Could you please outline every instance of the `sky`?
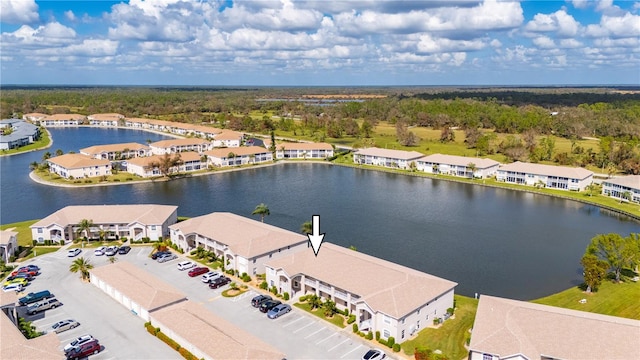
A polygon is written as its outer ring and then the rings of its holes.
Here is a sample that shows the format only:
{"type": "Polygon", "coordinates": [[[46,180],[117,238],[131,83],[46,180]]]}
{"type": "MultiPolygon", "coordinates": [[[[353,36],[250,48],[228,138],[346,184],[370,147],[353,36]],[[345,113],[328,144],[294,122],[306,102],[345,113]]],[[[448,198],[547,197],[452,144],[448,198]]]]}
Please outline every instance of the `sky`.
{"type": "Polygon", "coordinates": [[[449,85],[640,85],[640,1],[584,0],[548,1],[452,0],[252,0],[62,1],[0,0],[0,84],[105,85],[284,86],[416,86],[449,85]]]}

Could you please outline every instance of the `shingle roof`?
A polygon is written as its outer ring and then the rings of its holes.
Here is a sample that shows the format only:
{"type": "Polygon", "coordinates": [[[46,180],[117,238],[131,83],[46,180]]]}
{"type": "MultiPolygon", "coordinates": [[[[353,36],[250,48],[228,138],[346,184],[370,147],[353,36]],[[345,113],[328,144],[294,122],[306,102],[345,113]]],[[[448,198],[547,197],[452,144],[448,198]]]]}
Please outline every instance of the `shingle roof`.
{"type": "Polygon", "coordinates": [[[187,300],[186,295],[174,287],[160,279],[128,262],[121,261],[107,265],[94,268],[90,271],[92,275],[100,279],[119,291],[122,295],[127,297],[138,304],[143,308],[150,312],[156,309],[167,306],[174,303],[187,300]]]}
{"type": "Polygon", "coordinates": [[[421,158],[416,161],[421,162],[426,162],[459,166],[466,166],[470,163],[472,163],[479,169],[483,169],[488,168],[499,165],[500,163],[494,160],[486,158],[481,158],[469,157],[450,155],[436,154],[432,154],[421,158]]]}
{"type": "Polygon", "coordinates": [[[89,155],[93,155],[104,152],[111,152],[122,151],[126,149],[133,151],[144,149],[149,149],[149,147],[145,145],[137,143],[119,143],[117,144],[96,145],[86,148],[80,149],[80,152],[89,155]]]}
{"type": "Polygon", "coordinates": [[[547,176],[553,176],[577,179],[584,179],[593,175],[593,172],[580,167],[569,167],[520,162],[518,161],[510,164],[502,165],[497,171],[506,171],[526,173],[547,176]]]}
{"type": "Polygon", "coordinates": [[[271,152],[263,147],[253,146],[249,146],[247,147],[220,148],[210,150],[203,153],[209,156],[219,158],[224,158],[228,157],[229,153],[233,153],[237,156],[253,155],[267,153],[271,152]]]}
{"type": "Polygon", "coordinates": [[[618,185],[634,189],[640,190],[640,175],[632,175],[628,176],[625,176],[613,178],[611,179],[603,180],[603,183],[607,183],[615,185],[618,185]]]}
{"type": "Polygon", "coordinates": [[[558,359],[577,359],[581,360],[594,359],[640,359],[640,321],[525,302],[482,295],[480,299],[472,332],[470,348],[473,351],[498,355],[502,358],[515,354],[521,354],[530,359],[540,359],[542,355],[558,359]]]}
{"type": "Polygon", "coordinates": [[[206,140],[197,138],[185,138],[181,139],[175,139],[163,140],[152,143],[148,146],[160,148],[165,148],[173,146],[186,146],[193,145],[208,144],[211,142],[206,140]]]}
{"type": "Polygon", "coordinates": [[[61,209],[48,216],[32,225],[30,227],[44,227],[56,224],[63,226],[71,224],[77,224],[84,219],[91,219],[95,225],[104,224],[121,223],[130,224],[136,222],[144,224],[162,224],[177,210],[177,206],[165,205],[143,204],[145,205],[88,205],[68,206],[61,209]]]}
{"type": "Polygon", "coordinates": [[[301,251],[269,262],[265,265],[278,269],[283,269],[290,277],[299,274],[304,274],[357,295],[375,311],[380,311],[397,319],[401,318],[427,303],[456,287],[457,283],[431,275],[397,264],[335,245],[330,243],[324,242],[316,257],[312,250],[301,251]]]}
{"type": "Polygon", "coordinates": [[[68,169],[74,169],[86,167],[110,165],[110,161],[105,159],[95,159],[90,157],[86,155],[78,154],[65,154],[59,156],[53,157],[47,160],[48,161],[55,164],[68,169]]]}
{"type": "Polygon", "coordinates": [[[324,143],[310,143],[292,142],[287,143],[278,143],[276,147],[279,150],[283,148],[286,150],[333,150],[332,144],[324,143]]]}
{"type": "Polygon", "coordinates": [[[356,151],[355,154],[388,158],[392,159],[409,160],[416,159],[424,156],[424,154],[414,151],[395,150],[391,149],[371,148],[364,148],[356,151]]]}
{"type": "Polygon", "coordinates": [[[151,314],[152,322],[157,321],[168,327],[179,336],[185,339],[211,359],[270,359],[279,360],[284,359],[285,355],[267,343],[212,313],[201,305],[188,300],[156,311],[151,314]]]}
{"type": "Polygon", "coordinates": [[[170,226],[171,230],[180,230],[184,235],[191,234],[197,234],[227,245],[234,253],[246,258],[251,258],[294,245],[308,241],[307,237],[293,232],[227,212],[217,212],[193,218],[170,226]]]}

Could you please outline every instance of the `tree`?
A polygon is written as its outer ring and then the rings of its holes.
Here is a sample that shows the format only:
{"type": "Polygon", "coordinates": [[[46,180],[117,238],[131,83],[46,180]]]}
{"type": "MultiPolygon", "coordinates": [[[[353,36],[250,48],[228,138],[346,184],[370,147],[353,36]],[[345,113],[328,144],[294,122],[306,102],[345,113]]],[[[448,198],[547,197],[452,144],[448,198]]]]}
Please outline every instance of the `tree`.
{"type": "Polygon", "coordinates": [[[55,152],[56,156],[60,156],[64,154],[63,150],[59,149],[58,148],[55,152]]]}
{"type": "Polygon", "coordinates": [[[51,158],[52,154],[48,151],[44,153],[42,157],[42,160],[45,161],[51,158]]]}
{"type": "Polygon", "coordinates": [[[602,282],[606,275],[608,265],[606,261],[600,259],[593,254],[586,253],[581,259],[581,263],[583,267],[583,274],[585,283],[587,286],[586,292],[590,294],[592,290],[597,291],[597,289],[602,282]]]}
{"type": "Polygon", "coordinates": [[[320,297],[315,294],[313,294],[307,300],[311,308],[311,310],[318,308],[322,305],[322,301],[320,297]]]}
{"type": "Polygon", "coordinates": [[[630,201],[631,199],[631,192],[629,191],[624,191],[623,193],[622,191],[620,203],[622,203],[624,199],[624,201],[630,201]]]}
{"type": "Polygon", "coordinates": [[[597,186],[594,182],[591,183],[584,188],[589,191],[589,196],[593,196],[593,189],[594,191],[597,187],[597,186]]]}
{"type": "Polygon", "coordinates": [[[617,283],[619,282],[622,268],[632,265],[634,261],[638,256],[638,247],[634,244],[632,236],[625,238],[618,234],[613,233],[603,234],[598,235],[592,239],[590,244],[587,248],[587,253],[595,255],[599,259],[606,261],[610,268],[614,272],[617,283]]]}
{"type": "Polygon", "coordinates": [[[85,280],[89,278],[89,270],[93,268],[93,266],[88,260],[83,257],[80,257],[76,259],[71,263],[69,270],[74,273],[80,272],[82,280],[85,280]]]}
{"type": "Polygon", "coordinates": [[[468,165],[467,163],[467,169],[471,176],[469,177],[474,178],[475,176],[475,171],[477,170],[477,166],[472,162],[471,161],[468,165]]]}
{"type": "Polygon", "coordinates": [[[271,142],[269,149],[272,152],[274,161],[276,158],[276,145],[275,134],[274,130],[271,130],[270,134],[271,142]]]}
{"type": "Polygon", "coordinates": [[[301,230],[300,228],[301,233],[306,234],[311,234],[313,230],[312,229],[312,222],[310,221],[305,221],[301,226],[301,230]]]}
{"type": "Polygon", "coordinates": [[[169,153],[165,153],[164,156],[159,159],[159,161],[151,162],[150,165],[153,168],[158,168],[162,175],[162,176],[166,177],[172,173],[174,168],[182,163],[181,156],[178,152],[173,158],[169,153]]]}
{"type": "Polygon", "coordinates": [[[93,226],[93,221],[89,219],[82,219],[78,225],[77,234],[79,237],[84,231],[84,237],[87,238],[89,237],[90,231],[93,226]]]}
{"type": "Polygon", "coordinates": [[[270,211],[268,207],[268,206],[263,203],[262,203],[258,205],[257,205],[253,212],[252,211],[252,215],[260,215],[262,223],[263,221],[264,223],[264,217],[270,215],[270,211]]]}
{"type": "Polygon", "coordinates": [[[337,312],[336,303],[333,301],[328,299],[321,305],[324,309],[324,313],[325,317],[331,317],[337,312]]]}
{"type": "Polygon", "coordinates": [[[444,143],[447,142],[451,142],[455,141],[455,132],[448,126],[446,126],[442,128],[440,138],[440,142],[444,143]]]}
{"type": "Polygon", "coordinates": [[[30,170],[34,170],[38,169],[39,165],[38,162],[34,161],[29,164],[29,166],[30,170]]]}

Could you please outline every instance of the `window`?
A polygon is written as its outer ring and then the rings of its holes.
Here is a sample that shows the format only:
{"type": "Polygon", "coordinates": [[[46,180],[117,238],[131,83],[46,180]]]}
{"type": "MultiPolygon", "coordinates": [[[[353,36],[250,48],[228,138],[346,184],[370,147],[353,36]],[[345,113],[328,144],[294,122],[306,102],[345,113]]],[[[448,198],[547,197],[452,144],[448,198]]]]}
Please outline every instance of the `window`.
{"type": "Polygon", "coordinates": [[[420,329],[420,320],[418,320],[416,324],[416,329],[420,329]]]}
{"type": "Polygon", "coordinates": [[[257,274],[257,268],[254,267],[252,272],[254,276],[255,275],[257,274]]]}
{"type": "Polygon", "coordinates": [[[493,356],[489,354],[483,354],[483,360],[492,360],[493,358],[493,356]]]}
{"type": "Polygon", "coordinates": [[[38,234],[42,234],[43,233],[43,229],[42,228],[38,228],[37,231],[38,234]]]}
{"type": "Polygon", "coordinates": [[[269,258],[272,258],[272,254],[269,254],[269,258]]]}
{"type": "Polygon", "coordinates": [[[404,339],[405,335],[405,330],[402,330],[401,333],[401,339],[404,339]]]}
{"type": "Polygon", "coordinates": [[[405,324],[405,320],[404,317],[401,321],[402,324],[405,324]]]}
{"type": "Polygon", "coordinates": [[[42,237],[38,237],[38,242],[43,242],[43,238],[42,237]]]}
{"type": "Polygon", "coordinates": [[[389,330],[385,329],[383,332],[383,337],[385,338],[389,338],[391,336],[389,330]]]}
{"type": "Polygon", "coordinates": [[[151,230],[154,231],[156,230],[156,225],[151,225],[151,230]]]}
{"type": "Polygon", "coordinates": [[[384,323],[389,324],[391,323],[391,318],[389,316],[383,315],[383,319],[384,323]]]}
{"type": "Polygon", "coordinates": [[[254,257],[253,261],[254,265],[256,263],[256,259],[254,257]]]}

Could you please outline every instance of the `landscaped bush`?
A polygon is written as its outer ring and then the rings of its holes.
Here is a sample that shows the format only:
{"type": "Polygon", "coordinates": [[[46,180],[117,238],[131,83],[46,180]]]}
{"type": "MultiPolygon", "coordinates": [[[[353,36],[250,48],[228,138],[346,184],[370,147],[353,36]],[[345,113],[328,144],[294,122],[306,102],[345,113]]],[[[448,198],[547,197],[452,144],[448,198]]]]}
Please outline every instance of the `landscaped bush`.
{"type": "Polygon", "coordinates": [[[395,343],[392,348],[393,352],[398,352],[402,349],[401,348],[400,344],[396,343],[395,343]]]}
{"type": "Polygon", "coordinates": [[[356,316],[352,314],[348,316],[347,324],[350,324],[355,322],[356,320],[356,316]]]}
{"type": "Polygon", "coordinates": [[[181,347],[178,351],[185,359],[190,360],[198,360],[198,358],[185,348],[181,347]]]}
{"type": "Polygon", "coordinates": [[[60,240],[59,242],[62,247],[65,243],[65,240],[60,240]]]}
{"type": "Polygon", "coordinates": [[[271,287],[270,292],[274,294],[277,294],[278,292],[277,288],[275,285],[271,287]]]}
{"type": "MultiPolygon", "coordinates": [[[[300,296],[299,299],[300,302],[305,302],[307,300],[308,296],[309,295],[302,295],[304,296],[300,296]]],[[[266,284],[266,282],[263,283],[266,284]]]]}
{"type": "Polygon", "coordinates": [[[132,177],[128,177],[124,180],[128,181],[132,181],[134,179],[132,177]]]}
{"type": "Polygon", "coordinates": [[[372,340],[373,338],[373,334],[370,330],[366,335],[366,339],[368,340],[372,340]]]}
{"type": "Polygon", "coordinates": [[[158,332],[156,336],[161,340],[167,344],[171,347],[176,350],[178,350],[181,348],[180,344],[179,344],[165,334],[161,332],[158,332]]]}
{"type": "Polygon", "coordinates": [[[358,324],[354,323],[352,326],[353,332],[356,333],[358,332],[358,324]]]}
{"type": "Polygon", "coordinates": [[[87,179],[83,181],[85,182],[83,183],[93,183],[93,181],[89,179],[87,179]]]}
{"type": "Polygon", "coordinates": [[[242,277],[242,280],[245,282],[249,282],[251,281],[251,277],[245,273],[244,274],[242,277]]]}
{"type": "Polygon", "coordinates": [[[447,309],[447,313],[450,315],[453,315],[454,313],[454,308],[452,307],[447,309]]]}
{"type": "Polygon", "coordinates": [[[118,182],[122,181],[118,178],[113,179],[114,182],[118,182]]]}
{"type": "Polygon", "coordinates": [[[290,298],[290,296],[288,292],[284,292],[283,297],[285,301],[289,300],[290,298]]]}
{"type": "Polygon", "coordinates": [[[387,341],[387,346],[391,348],[392,348],[395,343],[395,338],[393,337],[389,337],[387,341]]]}
{"type": "Polygon", "coordinates": [[[386,346],[387,345],[387,341],[381,338],[377,340],[379,343],[386,346]]]}
{"type": "Polygon", "coordinates": [[[235,271],[232,269],[230,269],[225,272],[230,275],[235,275],[235,271]]]}
{"type": "Polygon", "coordinates": [[[377,341],[380,340],[380,332],[378,331],[375,332],[375,337],[377,341]]]}
{"type": "Polygon", "coordinates": [[[266,281],[263,281],[260,285],[259,287],[264,290],[266,290],[268,287],[268,285],[266,281]]]}

